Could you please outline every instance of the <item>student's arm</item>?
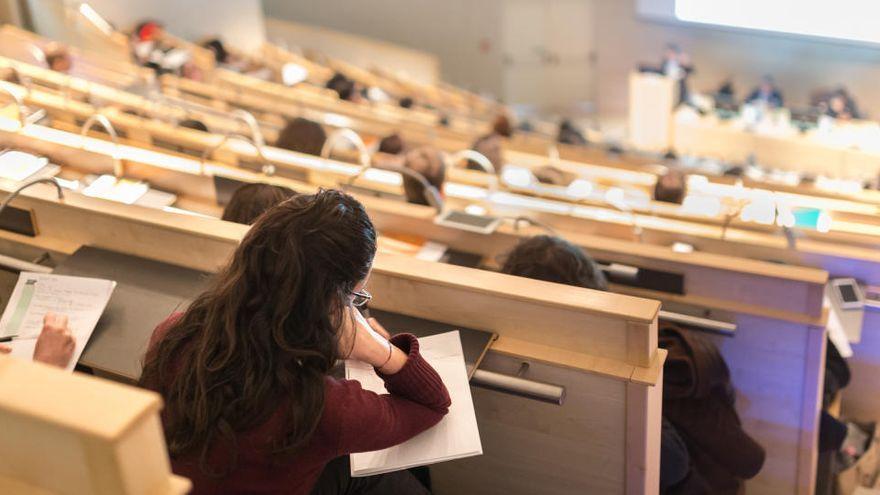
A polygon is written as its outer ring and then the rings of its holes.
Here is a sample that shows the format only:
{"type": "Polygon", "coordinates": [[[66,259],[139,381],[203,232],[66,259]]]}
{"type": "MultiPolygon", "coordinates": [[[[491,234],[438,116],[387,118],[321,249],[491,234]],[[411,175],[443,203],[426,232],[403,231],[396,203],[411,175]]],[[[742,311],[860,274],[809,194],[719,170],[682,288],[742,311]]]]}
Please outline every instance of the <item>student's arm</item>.
{"type": "Polygon", "coordinates": [[[438,374],[420,355],[418,340],[410,334],[400,334],[391,339],[394,348],[405,358],[398,369],[383,368],[386,372],[377,369],[377,373],[384,381],[389,394],[382,395],[363,390],[357,381],[336,381],[329,387],[324,419],[337,428],[337,455],[383,449],[403,442],[438,423],[447,412],[451,402],[447,391],[438,374]]]}

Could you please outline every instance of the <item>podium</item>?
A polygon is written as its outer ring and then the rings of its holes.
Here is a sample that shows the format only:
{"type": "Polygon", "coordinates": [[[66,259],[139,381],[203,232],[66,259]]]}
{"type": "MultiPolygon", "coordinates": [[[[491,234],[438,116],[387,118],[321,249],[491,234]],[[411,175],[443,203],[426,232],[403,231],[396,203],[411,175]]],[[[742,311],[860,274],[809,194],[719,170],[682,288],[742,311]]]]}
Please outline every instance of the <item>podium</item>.
{"type": "Polygon", "coordinates": [[[139,495],[181,495],[188,492],[191,486],[190,481],[172,474],[159,414],[163,402],[158,394],[78,373],[70,373],[42,364],[28,362],[0,355],[0,423],[3,427],[0,443],[0,493],[38,495],[52,494],[139,495]]]}
{"type": "Polygon", "coordinates": [[[629,120],[630,144],[635,148],[642,151],[661,152],[668,150],[672,144],[672,122],[673,112],[679,99],[679,84],[677,80],[655,73],[646,73],[632,72],[629,78],[629,120]]]}

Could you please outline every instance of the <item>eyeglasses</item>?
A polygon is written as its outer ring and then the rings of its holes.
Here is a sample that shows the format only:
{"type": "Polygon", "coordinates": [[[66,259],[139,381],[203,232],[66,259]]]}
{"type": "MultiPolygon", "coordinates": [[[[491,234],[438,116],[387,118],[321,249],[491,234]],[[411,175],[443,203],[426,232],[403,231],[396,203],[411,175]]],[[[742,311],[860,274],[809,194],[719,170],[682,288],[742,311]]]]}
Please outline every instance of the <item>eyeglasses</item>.
{"type": "Polygon", "coordinates": [[[372,297],[370,293],[365,290],[363,290],[356,292],[351,292],[352,298],[352,304],[356,307],[362,307],[371,301],[372,297]]]}

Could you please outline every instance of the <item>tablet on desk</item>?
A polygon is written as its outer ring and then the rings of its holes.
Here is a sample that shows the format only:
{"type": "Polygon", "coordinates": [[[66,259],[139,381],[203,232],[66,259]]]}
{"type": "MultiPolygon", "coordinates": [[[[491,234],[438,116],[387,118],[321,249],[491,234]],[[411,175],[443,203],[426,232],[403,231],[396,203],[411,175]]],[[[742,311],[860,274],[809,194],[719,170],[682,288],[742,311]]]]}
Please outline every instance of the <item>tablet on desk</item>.
{"type": "Polygon", "coordinates": [[[483,234],[491,234],[496,230],[501,220],[500,218],[480,215],[475,215],[459,211],[450,210],[442,214],[434,220],[436,224],[460,229],[483,234]]]}
{"type": "Polygon", "coordinates": [[[830,285],[839,305],[840,309],[858,309],[864,306],[865,301],[865,297],[856,280],[851,278],[843,278],[839,279],[834,279],[830,281],[830,285]]]}

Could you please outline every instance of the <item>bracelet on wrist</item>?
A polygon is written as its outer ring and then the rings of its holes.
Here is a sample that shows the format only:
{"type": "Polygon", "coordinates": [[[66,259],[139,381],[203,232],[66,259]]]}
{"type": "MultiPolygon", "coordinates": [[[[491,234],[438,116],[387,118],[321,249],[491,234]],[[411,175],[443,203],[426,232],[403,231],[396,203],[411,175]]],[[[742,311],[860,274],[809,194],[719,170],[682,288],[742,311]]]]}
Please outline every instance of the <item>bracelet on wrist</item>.
{"type": "Polygon", "coordinates": [[[390,341],[386,341],[388,345],[388,353],[387,357],[383,363],[383,364],[377,367],[377,368],[380,372],[390,361],[392,357],[393,351],[393,345],[390,341]]]}

